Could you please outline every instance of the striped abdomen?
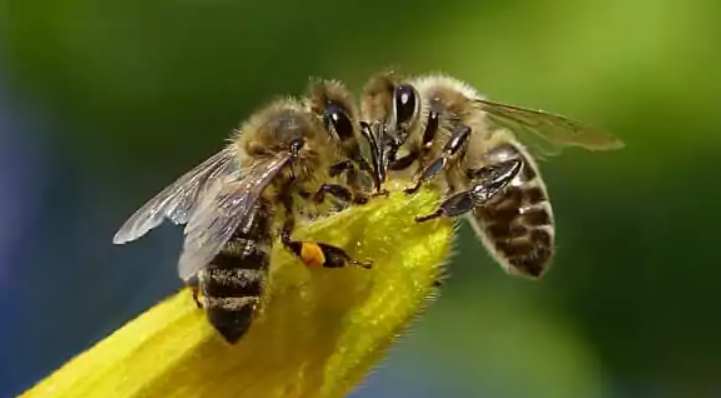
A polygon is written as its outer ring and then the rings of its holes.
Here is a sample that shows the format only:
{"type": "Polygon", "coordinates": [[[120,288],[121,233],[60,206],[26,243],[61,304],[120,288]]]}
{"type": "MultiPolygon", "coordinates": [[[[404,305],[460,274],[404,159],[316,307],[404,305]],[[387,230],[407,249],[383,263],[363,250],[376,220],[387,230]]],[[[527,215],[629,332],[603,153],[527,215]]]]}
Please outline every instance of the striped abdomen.
{"type": "Polygon", "coordinates": [[[509,157],[520,158],[524,161],[523,168],[505,190],[482,207],[474,208],[472,223],[486,246],[509,272],[520,274],[537,278],[547,269],[554,252],[554,225],[553,214],[545,186],[541,178],[536,164],[524,150],[512,144],[504,144],[488,152],[488,160],[503,160],[509,157]]]}
{"type": "Polygon", "coordinates": [[[197,274],[200,294],[199,304],[205,309],[209,321],[222,336],[231,344],[237,342],[248,330],[261,304],[263,289],[267,277],[270,260],[271,239],[270,230],[270,214],[262,209],[256,211],[245,224],[240,226],[233,236],[207,267],[197,274]]]}

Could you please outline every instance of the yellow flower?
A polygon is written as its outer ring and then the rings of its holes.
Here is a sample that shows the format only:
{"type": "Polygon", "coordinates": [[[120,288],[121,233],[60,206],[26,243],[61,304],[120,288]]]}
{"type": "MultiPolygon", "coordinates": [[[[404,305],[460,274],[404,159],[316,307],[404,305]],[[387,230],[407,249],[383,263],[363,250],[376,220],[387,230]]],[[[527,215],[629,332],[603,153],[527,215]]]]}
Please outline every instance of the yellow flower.
{"type": "Polygon", "coordinates": [[[272,258],[269,293],[264,312],[257,318],[247,335],[236,346],[227,345],[207,322],[203,311],[196,307],[187,288],[147,311],[68,363],[25,393],[23,397],[83,398],[174,397],[182,398],[269,397],[341,397],[350,392],[382,357],[395,338],[400,335],[436,292],[435,283],[441,275],[452,243],[453,225],[448,219],[419,224],[414,221],[414,216],[434,211],[439,195],[429,188],[411,197],[399,192],[387,198],[377,198],[364,206],[358,206],[300,228],[294,236],[319,240],[343,247],[359,260],[372,259],[374,268],[309,269],[276,245],[272,258]]]}

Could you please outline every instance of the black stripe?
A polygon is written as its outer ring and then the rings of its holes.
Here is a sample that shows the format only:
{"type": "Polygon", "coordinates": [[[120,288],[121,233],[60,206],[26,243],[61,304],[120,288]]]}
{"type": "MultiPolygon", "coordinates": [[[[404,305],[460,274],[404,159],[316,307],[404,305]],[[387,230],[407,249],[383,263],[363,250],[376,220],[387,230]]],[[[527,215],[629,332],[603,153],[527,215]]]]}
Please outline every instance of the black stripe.
{"type": "Polygon", "coordinates": [[[545,226],[551,224],[551,216],[546,208],[532,208],[523,213],[522,216],[523,222],[531,226],[545,226]]]}
{"type": "Polygon", "coordinates": [[[546,230],[542,229],[534,229],[531,233],[530,239],[534,246],[539,247],[551,247],[552,243],[552,237],[550,233],[546,230]]]}
{"type": "Polygon", "coordinates": [[[547,200],[546,194],[542,188],[538,186],[534,187],[529,187],[524,190],[524,203],[531,205],[537,204],[543,202],[547,200]]]}
{"type": "Polygon", "coordinates": [[[484,218],[496,224],[504,224],[509,225],[519,214],[519,206],[505,206],[501,207],[495,206],[488,206],[480,209],[482,213],[484,218]]]}
{"type": "Polygon", "coordinates": [[[254,242],[246,241],[240,242],[230,242],[215,256],[211,262],[211,267],[222,269],[265,269],[269,264],[269,255],[264,248],[260,247],[254,242]]]}
{"type": "Polygon", "coordinates": [[[210,264],[208,268],[212,267],[222,269],[229,269],[238,268],[238,265],[241,263],[242,259],[235,251],[230,251],[226,246],[214,257],[210,264]]]}
{"type": "Polygon", "coordinates": [[[522,237],[527,235],[529,231],[526,226],[515,223],[495,223],[488,226],[488,232],[493,238],[498,240],[511,239],[518,237],[522,237]]]}

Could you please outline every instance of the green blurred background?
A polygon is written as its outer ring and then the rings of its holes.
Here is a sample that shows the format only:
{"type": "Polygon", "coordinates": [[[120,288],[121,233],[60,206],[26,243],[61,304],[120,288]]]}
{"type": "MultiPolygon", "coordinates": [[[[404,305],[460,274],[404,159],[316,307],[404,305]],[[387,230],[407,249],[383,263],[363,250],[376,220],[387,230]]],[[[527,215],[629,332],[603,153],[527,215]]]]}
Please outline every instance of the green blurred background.
{"type": "Polygon", "coordinates": [[[294,1],[186,0],[148,2],[135,0],[0,0],[0,305],[4,325],[0,330],[0,397],[18,394],[70,358],[179,287],[174,267],[180,244],[180,231],[166,226],[129,247],[112,247],[111,237],[124,218],[151,195],[218,148],[238,122],[277,94],[300,94],[311,75],[344,79],[356,91],[371,72],[394,64],[411,73],[443,71],[468,81],[492,99],[564,113],[610,130],[628,143],[623,152],[595,153],[572,149],[542,164],[558,221],[558,253],[554,267],[541,284],[507,276],[493,263],[465,226],[460,232],[460,249],[452,264],[452,276],[441,298],[353,397],[721,397],[721,256],[719,252],[721,143],[721,3],[711,0],[507,1],[294,1]]]}

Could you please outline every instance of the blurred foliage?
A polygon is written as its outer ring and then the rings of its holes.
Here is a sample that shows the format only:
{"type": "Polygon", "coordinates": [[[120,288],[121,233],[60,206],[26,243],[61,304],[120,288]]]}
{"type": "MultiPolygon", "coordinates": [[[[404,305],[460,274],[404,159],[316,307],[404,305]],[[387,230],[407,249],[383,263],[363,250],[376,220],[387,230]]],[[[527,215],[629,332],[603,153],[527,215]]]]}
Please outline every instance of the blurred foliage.
{"type": "MultiPolygon", "coordinates": [[[[106,252],[114,227],[140,202],[215,149],[240,120],[273,96],[301,93],[309,75],[342,78],[358,90],[368,73],[394,64],[411,73],[442,70],[472,83],[491,98],[569,115],[606,128],[628,142],[623,152],[595,154],[573,149],[542,164],[558,222],[558,253],[554,269],[538,284],[504,276],[463,227],[452,277],[442,298],[377,378],[388,390],[400,380],[439,385],[464,397],[485,390],[488,396],[528,396],[522,385],[535,386],[534,396],[671,396],[709,396],[721,392],[721,341],[721,302],[717,298],[721,257],[716,249],[721,187],[701,182],[715,181],[721,166],[721,120],[716,109],[721,92],[720,2],[709,0],[513,1],[381,2],[186,0],[153,2],[69,0],[6,0],[0,7],[0,43],[14,98],[53,124],[58,162],[48,200],[64,206],[41,226],[49,240],[65,231],[59,222],[73,223],[73,232],[53,245],[72,244],[70,252],[48,248],[46,256],[77,253],[72,264],[63,265],[74,293],[97,298],[94,304],[57,292],[67,286],[42,285],[49,298],[37,294],[24,310],[23,337],[3,343],[29,356],[0,379],[18,391],[23,369],[42,375],[155,300],[168,285],[177,248],[156,238],[145,245],[143,268],[110,266],[124,257],[106,252]],[[52,342],[36,329],[39,322],[63,326],[52,342]],[[122,291],[133,284],[144,287],[128,305],[122,291]],[[46,306],[63,296],[56,314],[47,314],[46,306]]],[[[47,266],[37,260],[16,272],[19,286],[30,288],[47,266]]]]}

